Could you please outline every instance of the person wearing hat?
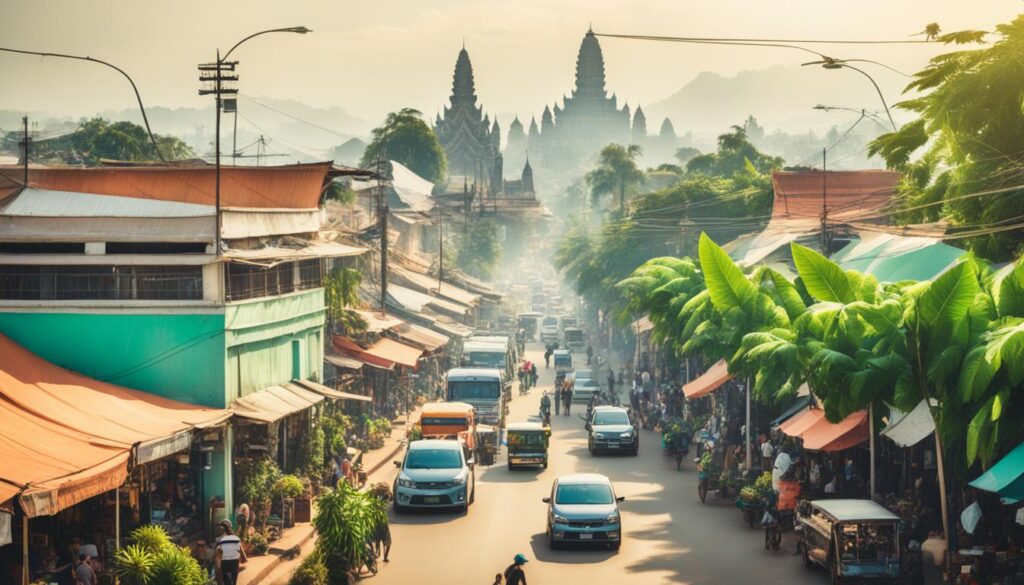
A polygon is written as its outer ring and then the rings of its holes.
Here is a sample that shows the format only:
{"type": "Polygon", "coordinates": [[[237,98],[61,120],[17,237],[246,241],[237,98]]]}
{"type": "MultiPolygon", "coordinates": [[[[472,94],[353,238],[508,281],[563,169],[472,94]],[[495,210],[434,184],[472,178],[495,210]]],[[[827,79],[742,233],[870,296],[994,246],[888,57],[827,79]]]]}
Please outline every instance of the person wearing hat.
{"type": "Polygon", "coordinates": [[[215,566],[219,568],[220,577],[217,582],[224,585],[236,585],[238,577],[240,563],[245,563],[247,559],[239,537],[233,534],[231,520],[222,520],[219,525],[222,533],[216,542],[215,553],[215,566]]]}
{"type": "Polygon", "coordinates": [[[523,565],[529,561],[526,558],[523,554],[520,553],[515,555],[513,564],[508,567],[504,573],[505,581],[506,585],[527,585],[527,581],[523,569],[523,565]]]}

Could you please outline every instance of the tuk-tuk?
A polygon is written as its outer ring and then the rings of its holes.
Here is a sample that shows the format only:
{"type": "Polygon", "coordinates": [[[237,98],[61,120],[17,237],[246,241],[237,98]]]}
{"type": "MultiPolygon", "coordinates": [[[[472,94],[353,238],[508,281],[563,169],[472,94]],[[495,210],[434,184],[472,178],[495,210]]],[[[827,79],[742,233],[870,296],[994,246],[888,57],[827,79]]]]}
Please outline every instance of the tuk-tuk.
{"type": "Polygon", "coordinates": [[[873,501],[857,499],[814,500],[798,515],[804,537],[803,556],[806,566],[820,565],[829,571],[832,583],[840,583],[847,580],[896,582],[900,575],[899,517],[873,501]]]}
{"type": "Polygon", "coordinates": [[[538,422],[516,422],[508,425],[507,432],[508,453],[507,466],[510,471],[519,466],[530,465],[539,465],[546,469],[548,465],[548,447],[550,432],[550,427],[546,427],[538,422]]]}
{"type": "Polygon", "coordinates": [[[556,372],[567,372],[573,370],[572,359],[572,355],[570,351],[563,349],[556,349],[553,353],[554,363],[556,372]]]}

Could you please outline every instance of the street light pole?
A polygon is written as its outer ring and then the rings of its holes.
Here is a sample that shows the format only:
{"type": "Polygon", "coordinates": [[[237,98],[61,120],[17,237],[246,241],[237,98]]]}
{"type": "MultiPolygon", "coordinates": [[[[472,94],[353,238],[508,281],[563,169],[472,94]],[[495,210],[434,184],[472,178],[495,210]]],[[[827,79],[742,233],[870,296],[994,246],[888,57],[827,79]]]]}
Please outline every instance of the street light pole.
{"type": "Polygon", "coordinates": [[[258,36],[271,33],[285,33],[306,34],[313,31],[303,26],[264,30],[250,35],[237,42],[222,56],[218,49],[215,63],[199,65],[200,82],[212,83],[212,89],[199,89],[199,95],[215,94],[215,206],[216,222],[215,251],[218,258],[221,254],[221,229],[222,225],[220,184],[221,180],[221,164],[220,139],[221,111],[223,104],[223,95],[227,94],[234,95],[238,93],[237,88],[224,88],[224,81],[237,82],[238,76],[235,72],[238,61],[226,61],[231,53],[246,41],[258,36]]]}
{"type": "Polygon", "coordinates": [[[895,123],[883,94],[877,83],[868,73],[861,69],[848,64],[843,60],[826,57],[821,60],[802,64],[803,66],[812,65],[820,65],[825,69],[831,70],[845,68],[853,70],[859,73],[868,79],[872,84],[878,95],[892,127],[894,132],[898,131],[898,127],[895,123]]]}

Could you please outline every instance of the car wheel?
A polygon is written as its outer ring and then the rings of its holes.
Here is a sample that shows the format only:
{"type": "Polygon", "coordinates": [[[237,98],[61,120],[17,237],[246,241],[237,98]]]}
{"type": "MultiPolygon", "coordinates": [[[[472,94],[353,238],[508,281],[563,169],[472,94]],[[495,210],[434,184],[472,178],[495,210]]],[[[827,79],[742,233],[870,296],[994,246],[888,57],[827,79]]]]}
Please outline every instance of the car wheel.
{"type": "Polygon", "coordinates": [[[548,467],[548,462],[547,458],[545,458],[542,465],[544,469],[547,469],[548,467]]]}
{"type": "Polygon", "coordinates": [[[621,547],[622,542],[623,541],[619,540],[614,542],[611,546],[612,550],[619,551],[621,547]]]}
{"type": "Polygon", "coordinates": [[[510,461],[507,462],[507,467],[508,471],[512,471],[515,469],[515,465],[510,461]]]}
{"type": "Polygon", "coordinates": [[[547,538],[549,549],[554,550],[558,549],[559,543],[554,540],[552,533],[549,528],[547,531],[547,538]]]}

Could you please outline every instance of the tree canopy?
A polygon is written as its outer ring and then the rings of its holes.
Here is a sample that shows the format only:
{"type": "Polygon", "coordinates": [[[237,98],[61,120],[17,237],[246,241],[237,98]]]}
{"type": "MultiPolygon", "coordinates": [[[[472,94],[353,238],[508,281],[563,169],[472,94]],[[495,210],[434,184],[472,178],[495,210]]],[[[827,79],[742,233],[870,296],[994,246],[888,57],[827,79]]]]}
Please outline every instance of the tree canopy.
{"type": "Polygon", "coordinates": [[[586,180],[591,188],[591,192],[595,200],[604,195],[615,195],[618,199],[620,213],[625,213],[627,195],[631,194],[644,182],[645,174],[639,167],[636,160],[642,152],[641,146],[631,144],[627,147],[617,144],[609,144],[600,151],[597,166],[586,175],[586,180]]]}
{"type": "Polygon", "coordinates": [[[772,170],[783,166],[783,160],[779,157],[775,157],[762,153],[750,143],[744,126],[733,126],[730,132],[718,136],[716,152],[691,157],[686,164],[687,170],[692,173],[699,173],[717,176],[730,176],[744,170],[748,164],[753,166],[759,173],[768,173],[772,170]]]}
{"type": "Polygon", "coordinates": [[[455,257],[456,264],[468,274],[476,278],[489,279],[500,260],[502,247],[499,238],[499,226],[493,219],[478,218],[468,223],[467,228],[459,232],[457,244],[458,251],[455,257]]]}
{"type": "MultiPolygon", "coordinates": [[[[102,118],[92,118],[81,122],[75,131],[68,135],[33,143],[32,160],[52,161],[70,164],[98,165],[101,160],[134,161],[159,161],[145,127],[127,121],[111,122],[102,118]]],[[[195,157],[194,150],[175,136],[153,135],[162,154],[166,160],[177,160],[195,157]]]]}
{"type": "Polygon", "coordinates": [[[362,167],[371,168],[379,158],[396,161],[404,165],[421,177],[435,183],[442,181],[447,174],[447,161],[445,153],[433,130],[423,121],[421,112],[411,108],[406,108],[388,114],[383,125],[372,130],[372,140],[363,153],[360,163],[362,167]]]}
{"type": "MultiPolygon", "coordinates": [[[[924,94],[896,105],[919,116],[896,132],[882,135],[871,144],[871,154],[881,154],[889,167],[904,172],[899,202],[905,211],[896,216],[900,222],[932,222],[945,218],[963,238],[969,248],[993,260],[1006,260],[1019,254],[1024,246],[1024,231],[1017,220],[1024,214],[1024,191],[1020,170],[1024,157],[1024,118],[1021,114],[1021,104],[1024,97],[1024,62],[1020,58],[1024,45],[1024,19],[1024,15],[996,28],[997,41],[983,48],[955,51],[934,57],[928,66],[917,74],[906,90],[924,94]]],[[[948,44],[978,41],[984,33],[967,31],[937,37],[948,44]]]]}

